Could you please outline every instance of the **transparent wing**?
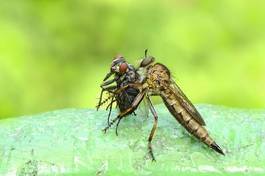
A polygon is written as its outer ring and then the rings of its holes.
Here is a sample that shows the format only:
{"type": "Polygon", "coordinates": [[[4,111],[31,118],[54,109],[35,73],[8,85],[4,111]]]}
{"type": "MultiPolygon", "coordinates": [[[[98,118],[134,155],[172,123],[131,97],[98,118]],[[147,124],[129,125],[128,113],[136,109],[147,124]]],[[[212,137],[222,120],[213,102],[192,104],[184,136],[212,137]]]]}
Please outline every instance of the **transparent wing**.
{"type": "Polygon", "coordinates": [[[171,80],[171,87],[172,87],[176,97],[180,103],[187,111],[200,125],[204,126],[206,125],[204,120],[203,119],[200,114],[194,106],[186,96],[180,88],[174,81],[175,80],[171,80]]]}
{"type": "Polygon", "coordinates": [[[139,110],[142,115],[147,118],[149,117],[149,110],[147,100],[148,99],[144,98],[141,105],[139,106],[139,110]]]}

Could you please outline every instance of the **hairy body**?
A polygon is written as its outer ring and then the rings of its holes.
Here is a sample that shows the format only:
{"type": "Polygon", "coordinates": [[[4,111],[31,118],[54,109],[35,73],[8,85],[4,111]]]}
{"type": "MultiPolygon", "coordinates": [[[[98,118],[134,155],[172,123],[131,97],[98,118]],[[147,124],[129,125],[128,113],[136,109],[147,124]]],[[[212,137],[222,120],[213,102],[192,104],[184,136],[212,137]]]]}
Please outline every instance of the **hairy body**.
{"type": "Polygon", "coordinates": [[[152,65],[147,68],[147,76],[146,85],[150,93],[158,94],[163,98],[164,103],[170,112],[175,118],[188,132],[208,146],[212,148],[220,154],[224,154],[222,150],[216,143],[209,135],[207,130],[205,128],[205,123],[201,116],[194,106],[193,106],[185,95],[172,79],[169,70],[162,64],[157,63],[152,65]]]}
{"type": "MultiPolygon", "coordinates": [[[[158,120],[158,116],[153,105],[151,101],[150,96],[156,95],[161,96],[165,104],[169,111],[174,117],[188,132],[208,146],[220,154],[224,155],[224,152],[222,150],[210,136],[208,132],[205,127],[205,123],[203,119],[199,113],[186,96],[173,80],[171,76],[170,72],[167,67],[162,64],[158,63],[153,63],[155,59],[151,56],[147,57],[145,52],[145,57],[142,61],[139,68],[135,70],[130,70],[136,74],[135,80],[131,81],[128,81],[128,74],[129,73],[125,72],[121,75],[127,76],[127,79],[119,79],[121,82],[117,82],[117,86],[115,92],[113,92],[114,96],[117,97],[122,96],[118,103],[125,102],[126,105],[123,105],[122,109],[118,116],[112,120],[104,130],[105,132],[118,120],[117,126],[122,118],[134,112],[138,107],[144,98],[146,98],[148,103],[149,108],[154,118],[154,123],[148,138],[148,150],[152,160],[156,160],[153,154],[152,146],[151,143],[157,128],[158,120]],[[131,96],[131,98],[125,98],[124,91],[127,93],[132,90],[134,92],[131,96]]],[[[116,131],[117,134],[117,127],[116,131]]]]}

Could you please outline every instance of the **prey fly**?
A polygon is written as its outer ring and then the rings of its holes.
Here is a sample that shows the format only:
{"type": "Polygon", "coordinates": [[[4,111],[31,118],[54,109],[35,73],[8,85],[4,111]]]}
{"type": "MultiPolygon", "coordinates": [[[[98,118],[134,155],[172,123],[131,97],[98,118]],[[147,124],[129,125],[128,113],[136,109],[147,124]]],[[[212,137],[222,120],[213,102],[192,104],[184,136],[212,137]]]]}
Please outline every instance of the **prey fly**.
{"type": "MultiPolygon", "coordinates": [[[[104,104],[110,100],[110,103],[108,104],[106,109],[109,110],[108,118],[107,123],[108,121],[108,125],[110,125],[110,118],[114,102],[118,108],[121,113],[131,107],[131,105],[134,101],[134,100],[139,93],[139,90],[132,87],[127,87],[128,84],[135,83],[139,78],[139,76],[135,69],[132,65],[128,64],[123,56],[119,55],[115,57],[114,56],[113,62],[112,60],[110,71],[105,77],[102,84],[100,85],[101,89],[101,92],[97,108],[98,109],[104,104]],[[103,98],[103,93],[106,91],[109,95],[109,97],[107,97],[104,101],[103,98]],[[110,79],[113,74],[114,78],[110,79]]],[[[118,136],[118,131],[117,131],[119,123],[121,119],[120,118],[116,126],[116,133],[118,136]]],[[[128,115],[132,113],[136,115],[134,111],[133,111],[125,115],[128,115]]]]}

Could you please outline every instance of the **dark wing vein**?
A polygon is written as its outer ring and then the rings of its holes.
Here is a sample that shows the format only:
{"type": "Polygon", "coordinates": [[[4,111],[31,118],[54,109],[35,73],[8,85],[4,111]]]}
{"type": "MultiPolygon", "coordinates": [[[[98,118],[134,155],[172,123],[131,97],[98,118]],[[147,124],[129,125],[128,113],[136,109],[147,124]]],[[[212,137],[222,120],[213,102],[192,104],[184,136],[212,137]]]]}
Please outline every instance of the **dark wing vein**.
{"type": "Polygon", "coordinates": [[[174,88],[175,95],[179,102],[187,111],[200,125],[204,126],[206,125],[205,122],[198,111],[196,109],[194,106],[186,96],[177,84],[172,80],[171,79],[171,84],[174,88]]]}

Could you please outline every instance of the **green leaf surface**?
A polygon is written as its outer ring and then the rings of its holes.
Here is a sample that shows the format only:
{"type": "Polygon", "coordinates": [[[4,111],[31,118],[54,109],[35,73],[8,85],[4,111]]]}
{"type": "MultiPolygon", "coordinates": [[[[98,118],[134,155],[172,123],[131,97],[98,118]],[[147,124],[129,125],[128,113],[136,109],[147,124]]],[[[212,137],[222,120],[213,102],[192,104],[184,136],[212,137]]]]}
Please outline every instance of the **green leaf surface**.
{"type": "Polygon", "coordinates": [[[211,175],[215,174],[224,175],[265,175],[265,111],[257,110],[249,110],[235,109],[209,105],[197,105],[198,109],[204,118],[208,129],[211,135],[216,141],[226,152],[226,156],[221,156],[197,140],[192,137],[180,126],[163,105],[157,105],[156,109],[159,115],[158,130],[153,141],[153,149],[157,162],[152,162],[147,154],[147,139],[153,123],[153,117],[143,117],[140,112],[135,116],[129,116],[120,123],[119,130],[119,136],[116,136],[114,128],[110,129],[106,135],[100,130],[106,125],[107,115],[106,111],[99,111],[84,109],[68,109],[45,113],[38,115],[2,120],[0,122],[0,175],[17,175],[21,176],[28,175],[211,175]]]}

